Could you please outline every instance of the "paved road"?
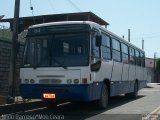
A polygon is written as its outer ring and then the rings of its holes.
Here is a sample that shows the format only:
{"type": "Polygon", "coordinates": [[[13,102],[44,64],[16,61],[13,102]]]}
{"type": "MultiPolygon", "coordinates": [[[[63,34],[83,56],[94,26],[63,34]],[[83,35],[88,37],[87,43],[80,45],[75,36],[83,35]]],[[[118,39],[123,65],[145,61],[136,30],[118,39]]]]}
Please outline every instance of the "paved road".
{"type": "MultiPolygon", "coordinates": [[[[122,95],[120,96],[112,97],[110,100],[109,105],[107,110],[97,110],[94,106],[93,104],[87,104],[89,103],[83,104],[81,103],[77,104],[73,104],[69,103],[67,104],[61,105],[54,109],[48,109],[45,107],[41,108],[18,113],[13,116],[15,117],[19,119],[29,119],[29,117],[32,117],[32,119],[47,119],[49,118],[57,120],[63,119],[66,120],[108,120],[106,119],[113,120],[142,120],[142,116],[146,117],[157,117],[156,112],[160,112],[157,108],[160,106],[160,85],[154,84],[149,84],[149,87],[143,89],[139,91],[139,96],[136,100],[130,99],[127,98],[122,95]],[[150,113],[155,114],[151,116],[145,116],[150,113]]],[[[11,117],[12,117],[12,116],[8,116],[11,117]]]]}

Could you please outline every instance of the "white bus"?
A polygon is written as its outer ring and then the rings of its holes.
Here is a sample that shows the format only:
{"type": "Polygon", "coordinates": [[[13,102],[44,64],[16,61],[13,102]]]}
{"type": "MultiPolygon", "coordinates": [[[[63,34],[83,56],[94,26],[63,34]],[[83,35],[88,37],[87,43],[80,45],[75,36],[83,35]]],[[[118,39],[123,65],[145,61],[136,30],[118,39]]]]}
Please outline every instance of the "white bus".
{"type": "Polygon", "coordinates": [[[95,101],[95,105],[101,108],[106,108],[108,103],[109,96],[115,96],[120,94],[124,94],[129,97],[136,98],[139,89],[143,88],[146,84],[147,76],[147,72],[145,66],[145,52],[132,44],[121,38],[96,23],[87,21],[66,21],[62,22],[47,23],[36,25],[31,26],[28,30],[24,53],[23,67],[20,70],[20,75],[21,81],[20,90],[21,96],[25,99],[41,99],[46,101],[47,105],[55,105],[61,101],[95,101]]]}

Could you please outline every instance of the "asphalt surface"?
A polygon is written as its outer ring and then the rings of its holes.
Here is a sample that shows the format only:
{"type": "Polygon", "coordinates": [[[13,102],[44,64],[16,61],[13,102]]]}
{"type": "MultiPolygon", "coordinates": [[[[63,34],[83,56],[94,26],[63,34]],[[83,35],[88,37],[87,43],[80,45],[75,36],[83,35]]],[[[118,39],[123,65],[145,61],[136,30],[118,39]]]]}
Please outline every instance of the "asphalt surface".
{"type": "Polygon", "coordinates": [[[41,119],[46,120],[44,119],[61,120],[61,119],[68,120],[142,120],[142,116],[144,120],[150,119],[154,117],[155,117],[155,120],[160,118],[158,118],[158,111],[160,115],[160,109],[158,108],[160,105],[160,84],[149,84],[148,87],[143,89],[139,91],[139,95],[137,99],[129,99],[124,96],[124,95],[117,96],[110,99],[108,109],[106,110],[102,110],[96,109],[92,103],[68,103],[59,105],[55,108],[51,109],[49,109],[45,107],[38,108],[25,111],[19,112],[15,114],[4,115],[0,118],[2,119],[9,119],[28,120],[32,119],[33,120],[37,120],[41,119]]]}

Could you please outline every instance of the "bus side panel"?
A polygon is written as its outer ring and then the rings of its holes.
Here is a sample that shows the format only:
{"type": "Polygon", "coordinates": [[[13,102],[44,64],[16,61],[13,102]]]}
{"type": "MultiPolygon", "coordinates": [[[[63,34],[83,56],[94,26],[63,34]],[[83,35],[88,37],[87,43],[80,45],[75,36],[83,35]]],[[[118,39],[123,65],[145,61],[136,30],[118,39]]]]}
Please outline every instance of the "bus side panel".
{"type": "Polygon", "coordinates": [[[129,76],[129,64],[123,64],[123,68],[122,79],[122,83],[123,85],[122,89],[122,93],[128,93],[130,89],[130,85],[129,76]]]}
{"type": "Polygon", "coordinates": [[[121,81],[122,69],[122,63],[118,62],[116,62],[114,61],[113,69],[112,73],[111,84],[111,96],[113,96],[121,94],[122,92],[123,85],[121,81]]]}
{"type": "Polygon", "coordinates": [[[139,80],[143,80],[143,67],[137,66],[136,67],[136,79],[139,80]]]}
{"type": "Polygon", "coordinates": [[[130,89],[128,93],[131,92],[135,91],[134,90],[134,84],[136,72],[135,71],[136,69],[134,65],[130,65],[129,68],[129,77],[130,85],[130,89]]]}
{"type": "Polygon", "coordinates": [[[93,80],[93,82],[97,82],[95,81],[101,82],[105,79],[109,79],[110,81],[111,77],[112,69],[113,65],[113,61],[109,61],[105,62],[102,62],[100,70],[97,72],[92,73],[94,74],[93,77],[94,75],[93,80]]]}
{"type": "Polygon", "coordinates": [[[115,62],[114,63],[113,68],[111,81],[114,81],[112,82],[117,81],[121,81],[122,67],[122,63],[118,62],[113,61],[115,62]]]}

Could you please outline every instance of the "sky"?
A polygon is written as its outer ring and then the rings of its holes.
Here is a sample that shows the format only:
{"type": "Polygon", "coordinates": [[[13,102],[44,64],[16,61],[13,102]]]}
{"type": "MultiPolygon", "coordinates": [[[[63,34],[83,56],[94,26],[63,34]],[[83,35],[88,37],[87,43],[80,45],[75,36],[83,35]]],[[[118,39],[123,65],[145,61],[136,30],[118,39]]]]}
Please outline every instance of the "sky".
{"type": "MultiPolygon", "coordinates": [[[[30,9],[30,1],[33,7],[33,12],[36,17],[36,15],[55,14],[65,13],[82,12],[86,12],[90,11],[94,13],[106,21],[110,24],[107,29],[111,31],[121,37],[124,35],[125,39],[129,38],[128,37],[128,29],[131,29],[131,43],[132,43],[140,48],[141,48],[142,44],[142,39],[144,39],[144,49],[146,53],[146,57],[148,57],[153,58],[154,54],[155,53],[156,53],[156,57],[160,57],[160,4],[160,0],[20,0],[21,1],[20,8],[20,17],[25,16],[32,16],[32,13],[30,9]]],[[[0,15],[5,15],[4,19],[5,18],[12,18],[14,15],[14,4],[15,0],[0,0],[0,15]]],[[[4,25],[1,22],[0,25],[4,25]]]]}

